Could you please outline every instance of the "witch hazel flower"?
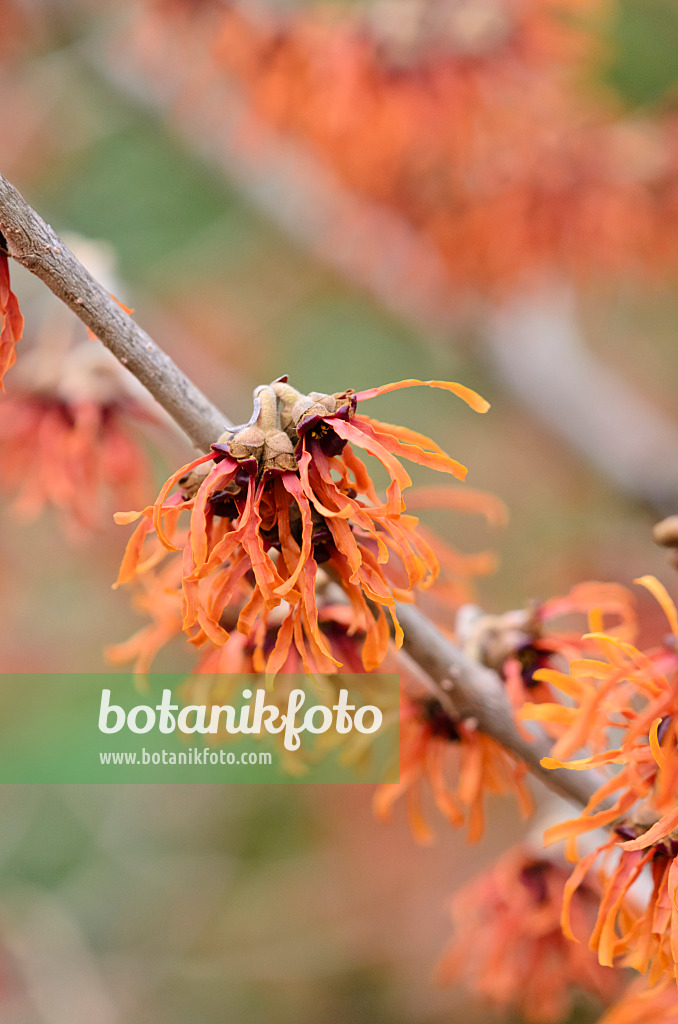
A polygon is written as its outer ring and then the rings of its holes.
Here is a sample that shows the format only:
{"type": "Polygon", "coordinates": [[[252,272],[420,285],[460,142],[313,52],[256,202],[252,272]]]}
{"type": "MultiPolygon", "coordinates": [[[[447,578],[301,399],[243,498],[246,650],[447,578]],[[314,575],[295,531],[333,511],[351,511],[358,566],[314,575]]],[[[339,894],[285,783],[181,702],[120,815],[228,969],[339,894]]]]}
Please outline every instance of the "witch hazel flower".
{"type": "MultiPolygon", "coordinates": [[[[181,552],[168,553],[156,539],[156,555],[162,562],[147,565],[144,571],[137,574],[132,585],[131,604],[148,621],[127,640],[110,646],[106,651],[108,660],[115,665],[132,665],[134,672],[143,677],[148,673],[161,650],[178,638],[186,639],[182,629],[181,552]]],[[[456,550],[420,523],[416,528],[433,550],[440,565],[440,575],[422,603],[443,630],[449,626],[451,608],[459,607],[471,597],[474,578],[492,571],[497,561],[490,551],[466,554],[456,550]]],[[[228,641],[223,646],[205,645],[193,672],[236,673],[262,671],[275,645],[279,631],[289,608],[283,603],[267,617],[264,641],[258,644],[249,636],[231,629],[228,641]]],[[[351,605],[337,603],[328,589],[330,579],[319,563],[316,585],[319,627],[334,655],[348,672],[362,672],[364,668],[361,655],[365,635],[356,628],[351,605]]],[[[483,515],[490,525],[501,526],[505,523],[506,512],[503,503],[491,494],[470,490],[463,486],[414,487],[408,494],[408,507],[415,510],[435,508],[483,515]]],[[[222,618],[222,625],[236,625],[240,609],[248,598],[247,585],[243,583],[222,618]]],[[[298,649],[292,645],[281,671],[293,674],[304,670],[298,649]]],[[[184,493],[196,488],[209,470],[203,465],[191,473],[192,485],[187,481],[183,486],[184,493]]],[[[320,563],[320,544],[317,540],[315,558],[320,563]]],[[[186,540],[174,537],[174,543],[182,548],[186,540]]],[[[391,671],[400,671],[401,665],[395,661],[391,671]]]]}
{"type": "Polygon", "coordinates": [[[48,506],[57,510],[65,535],[77,540],[101,528],[110,505],[131,504],[141,499],[151,481],[147,457],[130,428],[130,423],[147,424],[155,421],[145,396],[130,386],[126,373],[108,351],[90,341],[48,337],[28,350],[17,369],[15,388],[0,400],[0,473],[3,488],[14,496],[13,508],[19,520],[34,521],[48,506]]]}
{"type": "MultiPolygon", "coordinates": [[[[622,979],[619,972],[600,965],[595,955],[580,942],[570,942],[560,928],[560,913],[568,872],[564,865],[525,844],[509,850],[487,871],[471,879],[453,897],[451,911],[456,935],[439,964],[438,978],[442,983],[455,984],[461,980],[486,1002],[498,1008],[516,1010],[528,1024],[555,1024],[566,1019],[572,1008],[574,990],[586,991],[607,1005],[619,994],[622,979]]],[[[594,886],[581,886],[571,909],[575,930],[581,938],[592,926],[597,914],[599,894],[594,886]]]]}
{"type": "Polygon", "coordinates": [[[140,512],[118,514],[118,523],[140,521],[129,542],[117,584],[127,583],[157,565],[167,552],[181,551],[182,629],[195,645],[225,645],[233,628],[228,612],[235,603],[240,607],[234,629],[252,638],[259,662],[271,673],[280,671],[295,647],[306,670],[328,672],[341,665],[320,629],[316,588],[321,564],[324,575],[340,587],[352,611],[354,632],[363,634],[362,663],[367,672],[380,666],[389,647],[391,622],[397,647],[403,642],[395,607],[397,600],[412,600],[414,588],[430,586],[440,569],[434,553],[417,531],[417,518],[406,514],[403,492],[412,484],[401,458],[463,479],[467,470],[421,433],[370,418],[357,411],[363,401],[394,390],[420,385],[443,388],[459,396],[477,411],[485,412],[489,405],[472,390],[450,382],[408,380],[361,392],[301,394],[283,378],[255,389],[253,415],[248,423],[226,431],[207,454],[178,469],[164,485],[155,503],[140,512]],[[359,450],[377,459],[387,471],[390,480],[384,497],[379,495],[359,450]],[[273,649],[263,655],[272,612],[282,608],[273,649]],[[191,523],[179,540],[179,517],[189,511],[191,523]]]}
{"type": "MultiPolygon", "coordinates": [[[[478,840],[484,832],[485,804],[488,794],[512,795],[523,818],[532,812],[532,800],[526,782],[526,765],[477,727],[475,721],[458,715],[448,694],[446,705],[404,675],[405,689],[401,703],[401,753],[399,782],[380,786],[375,796],[375,812],[383,821],[389,818],[394,804],[403,797],[412,834],[419,843],[431,843],[433,834],[423,812],[428,789],[436,808],[452,826],[467,826],[469,842],[478,840]]],[[[631,593],[617,584],[590,582],[575,586],[569,593],[526,609],[489,616],[473,605],[463,605],[457,614],[455,639],[473,659],[494,669],[503,681],[509,699],[516,713],[526,704],[551,722],[563,706],[555,703],[555,689],[546,681],[547,669],[557,663],[566,668],[570,662],[578,666],[584,654],[593,652],[595,641],[574,630],[571,618],[587,614],[606,622],[620,644],[635,631],[635,611],[631,593]]]]}
{"type": "MultiPolygon", "coordinates": [[[[182,628],[181,557],[171,555],[158,566],[141,573],[135,583],[131,598],[131,605],[148,621],[126,640],[109,646],[106,650],[106,659],[114,666],[131,665],[135,674],[142,679],[151,671],[156,658],[172,641],[185,636],[182,628]]],[[[192,669],[193,674],[224,675],[262,672],[277,643],[279,631],[290,609],[284,602],[267,616],[263,639],[233,629],[248,595],[243,586],[239,601],[236,597],[222,618],[222,623],[231,629],[228,640],[222,645],[207,643],[201,648],[199,659],[192,669]]],[[[356,628],[352,610],[349,605],[333,603],[322,590],[317,595],[319,629],[325,644],[346,672],[363,673],[362,649],[365,636],[356,628]]],[[[305,667],[299,650],[292,644],[280,671],[287,673],[303,673],[305,667]]],[[[316,671],[316,667],[307,654],[307,663],[316,671]]],[[[396,672],[399,667],[395,664],[390,671],[396,672]]]]}
{"type": "Polygon", "coordinates": [[[457,639],[468,656],[496,671],[504,682],[507,696],[516,715],[517,726],[527,738],[531,735],[522,725],[519,713],[526,704],[534,717],[540,717],[550,734],[557,737],[562,730],[560,719],[566,712],[556,703],[557,691],[539,671],[546,669],[566,670],[570,663],[595,652],[595,640],[582,634],[581,623],[595,613],[606,630],[620,640],[632,640],[636,631],[635,600],[628,589],[616,583],[589,581],[575,585],[567,594],[542,601],[532,601],[527,608],[490,616],[471,604],[459,609],[456,625],[457,639]],[[548,709],[534,710],[536,704],[548,705],[548,709]]]}
{"type": "MultiPolygon", "coordinates": [[[[12,497],[15,517],[32,522],[48,508],[56,510],[63,533],[71,540],[81,540],[110,522],[112,508],[141,503],[151,479],[148,461],[135,429],[158,423],[158,408],[144,388],[61,303],[45,292],[33,298],[31,323],[18,364],[12,373],[10,391],[0,397],[0,487],[12,497]]],[[[15,348],[24,324],[9,285],[7,263],[0,236],[0,377],[16,360],[15,348]]],[[[72,234],[68,244],[109,289],[118,287],[114,271],[115,255],[105,243],[72,234]]],[[[116,300],[127,313],[132,312],[116,300]]]]}
{"type": "Polygon", "coordinates": [[[513,795],[523,819],[532,813],[533,801],[526,780],[526,766],[496,741],[480,731],[473,720],[463,719],[428,693],[404,691],[401,696],[400,735],[400,777],[398,782],[382,784],[376,791],[374,801],[375,815],[384,822],[389,819],[394,805],[400,798],[404,799],[409,826],[415,841],[422,844],[432,843],[434,836],[423,811],[426,790],[430,790],[435,806],[450,825],[467,828],[467,840],[473,843],[482,837],[485,824],[485,802],[489,794],[513,795]]]}
{"type": "Polygon", "coordinates": [[[566,840],[567,857],[576,864],[565,890],[562,921],[564,933],[571,938],[570,909],[574,896],[596,864],[604,881],[599,912],[588,943],[604,965],[622,963],[649,975],[651,985],[667,971],[676,974],[678,962],[678,658],[678,613],[664,586],[650,575],[636,581],[650,591],[664,610],[670,629],[670,641],[649,651],[595,628],[587,637],[598,645],[597,656],[573,660],[568,673],[540,669],[539,677],[567,695],[568,704],[524,707],[523,716],[550,721],[557,718],[562,731],[551,757],[543,760],[544,767],[603,772],[602,782],[579,817],[550,828],[544,836],[547,843],[566,840]],[[607,839],[583,857],[578,854],[577,837],[603,826],[610,830],[607,839]],[[585,745],[591,753],[566,761],[585,745]],[[643,877],[647,882],[645,894],[638,890],[643,877]]]}

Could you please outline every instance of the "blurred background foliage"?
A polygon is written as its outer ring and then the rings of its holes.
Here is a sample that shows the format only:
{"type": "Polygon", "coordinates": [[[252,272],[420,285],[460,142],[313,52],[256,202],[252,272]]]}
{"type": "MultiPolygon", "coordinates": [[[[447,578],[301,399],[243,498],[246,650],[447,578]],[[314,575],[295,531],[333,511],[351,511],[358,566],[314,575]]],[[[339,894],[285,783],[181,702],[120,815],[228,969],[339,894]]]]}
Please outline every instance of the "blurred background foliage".
{"type": "MultiPolygon", "coordinates": [[[[0,1020],[9,1024],[211,1024],[215,1022],[433,1022],[495,1019],[461,992],[435,989],[430,973],[449,936],[446,896],[521,831],[509,806],[493,803],[487,837],[476,850],[442,825],[434,848],[415,848],[400,812],[389,827],[372,821],[369,787],[141,787],[2,787],[0,801],[0,1020]]],[[[662,556],[650,544],[653,509],[618,489],[514,398],[477,355],[467,326],[460,326],[453,345],[429,329],[404,322],[282,232],[178,135],[168,120],[132,101],[98,65],[97,54],[127,15],[125,3],[36,0],[17,4],[29,28],[0,70],[0,167],[56,229],[107,241],[117,254],[121,297],[147,329],[237,422],[247,417],[252,387],[286,373],[301,390],[362,388],[410,376],[462,380],[489,398],[493,410],[481,419],[440,393],[409,392],[384,398],[374,414],[423,429],[470,466],[469,485],[498,493],[511,510],[510,526],[499,536],[462,517],[436,517],[436,525],[464,551],[491,545],[502,559],[497,575],[479,581],[479,601],[492,612],[523,606],[526,600],[563,592],[582,578],[624,581],[650,571],[667,578],[662,556]]],[[[104,646],[126,636],[137,624],[123,594],[110,591],[126,534],[112,527],[82,547],[68,548],[51,517],[20,525],[3,509],[1,543],[2,661],[4,670],[102,670],[104,646]]],[[[674,414],[678,365],[676,284],[584,287],[578,299],[591,348],[626,373],[657,406],[674,414]]],[[[673,0],[620,0],[608,24],[600,79],[631,112],[675,104],[678,81],[678,10],[673,0]]],[[[30,334],[35,285],[16,272],[30,334]]],[[[168,458],[154,451],[158,480],[165,478],[168,458]]],[[[3,0],[0,17],[10,24],[11,4],[3,0]]],[[[593,1011],[582,1007],[576,1019],[590,1020],[593,1011]]],[[[177,459],[189,449],[175,438],[177,459]]]]}

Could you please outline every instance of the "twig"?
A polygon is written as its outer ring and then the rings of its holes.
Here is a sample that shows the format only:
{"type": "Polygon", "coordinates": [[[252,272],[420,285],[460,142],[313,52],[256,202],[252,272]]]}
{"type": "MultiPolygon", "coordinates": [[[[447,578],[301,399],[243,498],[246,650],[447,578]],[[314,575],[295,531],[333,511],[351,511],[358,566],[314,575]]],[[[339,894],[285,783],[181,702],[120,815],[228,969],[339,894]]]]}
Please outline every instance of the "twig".
{"type": "Polygon", "coordinates": [[[138,379],[182,428],[197,448],[207,451],[229,424],[228,420],[181,371],[173,361],[129,315],[125,313],[101,284],[89,273],[52,229],[26,202],[18,191],[0,174],[0,230],[5,238],[9,255],[43,281],[138,379]]]}
{"type": "MultiPolygon", "coordinates": [[[[130,316],[124,313],[103,287],[86,270],[68,248],[10,184],[0,174],[0,230],[6,235],[9,254],[48,285],[140,381],[201,449],[206,451],[228,422],[130,316]]],[[[539,759],[550,751],[547,741],[541,734],[532,745],[516,729],[500,676],[465,656],[419,611],[410,605],[398,604],[398,616],[405,632],[405,650],[436,683],[444,707],[451,691],[455,706],[463,716],[476,718],[480,729],[525,762],[531,771],[564,797],[585,804],[600,782],[591,772],[584,775],[563,770],[547,771],[540,766],[539,759]]]]}

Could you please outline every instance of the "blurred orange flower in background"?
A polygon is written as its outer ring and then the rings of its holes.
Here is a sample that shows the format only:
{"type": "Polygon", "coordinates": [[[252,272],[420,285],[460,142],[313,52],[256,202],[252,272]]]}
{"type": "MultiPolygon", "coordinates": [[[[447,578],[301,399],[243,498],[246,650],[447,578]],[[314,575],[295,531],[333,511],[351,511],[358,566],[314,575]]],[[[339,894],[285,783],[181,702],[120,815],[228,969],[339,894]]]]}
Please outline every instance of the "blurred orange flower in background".
{"type": "MultiPolygon", "coordinates": [[[[560,925],[561,904],[568,873],[565,868],[523,845],[503,854],[492,867],[463,886],[453,897],[451,910],[456,937],[440,963],[438,979],[446,984],[464,980],[471,989],[493,1006],[517,1011],[531,1024],[554,1024],[565,1019],[572,1008],[573,990],[584,990],[607,1004],[617,997],[623,983],[620,974],[598,964],[596,957],[580,942],[572,942],[564,937],[560,925]]],[[[599,896],[595,890],[584,886],[579,889],[572,910],[575,930],[580,937],[590,929],[597,913],[599,896]]]]}
{"type": "Polygon", "coordinates": [[[290,11],[260,9],[255,16],[245,5],[231,4],[225,14],[216,50],[217,65],[244,91],[256,115],[286,138],[298,140],[329,166],[346,188],[397,213],[436,246],[455,285],[505,290],[556,267],[569,274],[667,269],[678,261],[678,244],[666,224],[678,218],[678,132],[674,119],[624,119],[612,100],[585,84],[601,48],[592,29],[604,16],[607,5],[596,0],[488,0],[450,4],[436,0],[414,2],[383,2],[356,11],[328,4],[290,11]]]}
{"type": "Polygon", "coordinates": [[[424,695],[412,696],[405,692],[401,696],[400,781],[381,785],[375,794],[374,805],[377,817],[387,820],[396,801],[404,795],[411,832],[417,841],[426,845],[433,840],[433,834],[423,815],[422,802],[426,788],[430,789],[436,807],[453,827],[467,824],[469,843],[481,838],[485,825],[484,802],[487,794],[513,794],[523,817],[529,816],[534,805],[525,779],[526,766],[493,739],[479,731],[472,721],[459,719],[452,708],[447,708],[435,697],[424,695]]]}
{"type": "Polygon", "coordinates": [[[129,428],[129,423],[148,424],[154,420],[145,394],[140,397],[124,370],[102,346],[93,341],[72,342],[50,336],[49,343],[41,341],[28,350],[17,369],[14,389],[0,402],[0,485],[14,497],[14,509],[19,519],[32,520],[49,505],[58,510],[63,531],[73,540],[101,527],[115,505],[138,503],[151,484],[148,458],[129,428]]]}

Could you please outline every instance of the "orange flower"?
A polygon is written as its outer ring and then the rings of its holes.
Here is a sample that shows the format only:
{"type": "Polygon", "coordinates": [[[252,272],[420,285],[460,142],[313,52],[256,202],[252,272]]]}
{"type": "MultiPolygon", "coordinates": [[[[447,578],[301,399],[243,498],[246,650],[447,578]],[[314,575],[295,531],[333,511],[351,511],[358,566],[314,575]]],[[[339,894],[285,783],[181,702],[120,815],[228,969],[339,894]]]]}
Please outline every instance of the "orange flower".
{"type": "Polygon", "coordinates": [[[638,979],[623,996],[600,1020],[597,1024],[674,1024],[678,1018],[678,995],[675,987],[670,980],[666,980],[654,987],[649,989],[644,979],[638,979]]]}
{"type": "Polygon", "coordinates": [[[73,343],[69,337],[50,338],[51,346],[43,340],[28,351],[17,371],[17,389],[0,401],[0,477],[3,487],[15,496],[14,509],[22,519],[35,519],[50,504],[60,512],[65,533],[75,538],[100,526],[112,500],[115,504],[136,504],[150,485],[146,456],[128,431],[127,420],[148,421],[152,418],[139,398],[129,389],[121,369],[105,349],[88,341],[73,343]]]}
{"type": "Polygon", "coordinates": [[[16,360],[16,346],[23,333],[24,320],[19,308],[18,301],[10,286],[9,263],[7,253],[4,247],[5,240],[0,233],[0,391],[4,391],[4,377],[6,373],[14,364],[16,360]]]}
{"type": "Polygon", "coordinates": [[[436,806],[451,825],[460,826],[467,822],[469,842],[480,839],[484,829],[484,793],[513,793],[523,816],[528,816],[532,809],[531,797],[524,781],[525,767],[495,741],[474,728],[472,722],[457,720],[436,698],[427,696],[413,698],[402,694],[401,706],[400,782],[380,786],[375,796],[375,812],[383,821],[389,817],[394,803],[400,796],[405,795],[409,824],[414,837],[420,843],[431,843],[433,835],[424,818],[421,807],[421,792],[425,784],[429,785],[436,806]]]}
{"type": "MultiPolygon", "coordinates": [[[[441,962],[438,975],[441,981],[451,984],[463,978],[473,991],[494,1006],[513,1009],[531,1024],[554,1024],[566,1018],[572,1007],[572,989],[585,990],[607,1004],[619,992],[621,978],[618,973],[599,965],[594,955],[579,943],[573,943],[564,938],[560,926],[560,910],[567,873],[564,868],[525,847],[517,847],[505,854],[486,872],[471,880],[455,896],[452,903],[452,916],[456,935],[453,943],[441,962]]],[[[578,931],[584,935],[595,919],[598,898],[593,890],[582,886],[572,909],[578,931]]]]}
{"type": "Polygon", "coordinates": [[[149,619],[148,623],[123,642],[108,647],[105,652],[107,660],[115,666],[132,665],[135,673],[141,677],[146,676],[151,669],[156,657],[165,646],[182,633],[181,566],[181,559],[170,559],[156,571],[148,564],[145,571],[139,573],[131,598],[133,608],[149,619]]]}
{"type": "MultiPolygon", "coordinates": [[[[258,674],[276,645],[284,613],[277,608],[268,619],[265,640],[258,647],[249,635],[233,631],[223,646],[206,645],[200,659],[183,680],[178,695],[183,703],[211,706],[236,703],[241,695],[244,674],[258,674]]],[[[125,642],[109,647],[105,653],[112,665],[132,664],[141,689],[147,684],[146,676],[160,650],[182,632],[181,591],[177,585],[176,570],[181,568],[181,562],[169,560],[157,573],[148,572],[140,577],[133,599],[134,606],[149,617],[150,622],[125,642]]],[[[330,652],[353,677],[350,682],[352,695],[359,694],[361,703],[378,704],[388,722],[397,721],[398,691],[382,673],[364,673],[360,651],[365,638],[355,632],[351,608],[345,605],[334,605],[318,600],[319,630],[330,652]]],[[[292,776],[305,775],[309,766],[340,746],[342,762],[358,765],[371,759],[371,747],[358,737],[346,737],[332,730],[310,750],[290,751],[285,748],[283,734],[277,735],[282,771],[292,776]]],[[[302,658],[297,648],[291,648],[273,692],[267,696],[267,703],[277,705],[281,714],[286,714],[291,691],[299,685],[299,675],[305,671],[302,658]]],[[[318,694],[319,702],[331,707],[339,697],[339,689],[347,683],[345,676],[326,675],[318,694]]],[[[223,729],[205,740],[218,745],[232,741],[233,736],[223,729]]],[[[384,666],[384,671],[396,673],[399,666],[394,662],[384,666]]],[[[238,606],[233,609],[233,620],[238,620],[238,606]]]]}
{"type": "MultiPolygon", "coordinates": [[[[105,653],[112,665],[132,665],[142,689],[156,656],[171,641],[182,634],[181,560],[175,556],[139,575],[132,598],[133,605],[150,619],[149,623],[126,641],[109,647],[105,653]]],[[[221,705],[239,700],[244,674],[261,674],[271,653],[276,647],[286,612],[279,606],[268,616],[263,642],[257,643],[252,636],[234,631],[223,646],[206,644],[197,663],[183,681],[179,695],[185,704],[221,705]]],[[[365,637],[356,631],[352,609],[346,604],[331,604],[321,594],[318,599],[318,626],[324,642],[334,658],[354,677],[350,683],[352,693],[359,693],[361,702],[378,704],[389,723],[397,722],[398,690],[382,673],[364,673],[361,653],[365,637]]],[[[283,734],[278,735],[282,771],[293,776],[306,774],[309,765],[340,745],[342,763],[362,764],[371,758],[371,749],[359,737],[348,738],[332,730],[311,750],[291,752],[284,747],[283,734]]],[[[282,714],[286,713],[291,690],[299,685],[298,677],[305,669],[301,652],[292,646],[267,702],[276,704],[282,714]]],[[[318,696],[326,706],[336,703],[339,688],[347,684],[344,676],[326,675],[318,696]]],[[[206,741],[217,744],[229,742],[233,736],[222,730],[206,741]]],[[[243,601],[228,608],[229,625],[236,623],[243,601]]],[[[399,669],[394,655],[383,666],[385,672],[396,673],[399,669]]]]}
{"type": "MultiPolygon", "coordinates": [[[[527,705],[530,714],[541,718],[551,735],[558,736],[562,729],[557,717],[561,714],[560,705],[555,705],[556,693],[540,670],[567,666],[572,661],[595,651],[595,643],[573,628],[577,617],[593,615],[611,617],[607,628],[619,638],[631,638],[635,631],[635,613],[632,595],[625,588],[613,583],[586,582],[575,586],[568,594],[542,603],[531,603],[527,609],[511,611],[500,615],[485,614],[473,606],[461,608],[456,623],[456,640],[470,658],[493,669],[504,681],[508,698],[516,715],[527,705]],[[549,705],[538,712],[534,711],[534,704],[549,705]]],[[[517,716],[517,725],[527,739],[531,736],[517,716]]]]}
{"type": "Polygon", "coordinates": [[[245,598],[236,621],[237,630],[250,636],[271,674],[281,670],[295,646],[307,671],[332,671],[338,664],[319,628],[316,588],[319,561],[344,592],[352,608],[354,629],[364,634],[362,657],[366,671],[382,663],[390,640],[385,610],[392,619],[398,646],[403,641],[395,612],[396,599],[411,599],[412,588],[431,584],[439,570],[434,554],[417,532],[417,519],[406,515],[402,491],[412,483],[399,457],[463,478],[467,470],[418,432],[373,420],[356,412],[357,403],[399,388],[421,385],[441,387],[458,395],[479,412],[488,409],[487,403],[466,387],[446,382],[409,380],[357,393],[301,395],[284,378],[256,389],[254,414],[248,424],[228,431],[207,454],[180,468],[164,485],[154,505],[141,512],[118,515],[119,523],[142,519],[129,542],[117,583],[126,583],[159,561],[158,543],[168,551],[182,550],[182,627],[194,644],[224,645],[230,636],[224,621],[228,607],[245,598]],[[354,445],[380,461],[391,478],[384,502],[378,495],[364,462],[355,454],[354,445]],[[273,650],[263,656],[270,614],[282,605],[285,609],[273,650]],[[189,534],[179,537],[176,533],[181,512],[191,511],[189,534]],[[167,498],[175,483],[184,490],[167,498]],[[149,557],[147,539],[154,548],[149,557]]]}
{"type": "Polygon", "coordinates": [[[304,6],[222,4],[214,0],[190,4],[166,0],[144,6],[132,34],[121,41],[111,60],[133,60],[157,98],[193,139],[224,140],[246,167],[266,153],[298,154],[303,178],[324,199],[329,215],[310,231],[321,250],[345,251],[347,221],[358,235],[365,211],[383,224],[385,211],[411,232],[411,252],[402,244],[408,271],[383,278],[383,245],[368,232],[369,244],[351,247],[349,273],[363,281],[369,275],[378,287],[426,295],[430,306],[448,308],[451,285],[458,305],[478,288],[501,294],[542,280],[545,271],[555,270],[568,277],[626,273],[673,274],[678,261],[678,121],[674,113],[622,117],[614,95],[589,86],[606,55],[597,30],[611,8],[605,0],[404,0],[395,3],[350,5],[327,2],[304,6]],[[180,72],[187,65],[201,70],[188,78],[180,72]]]}
{"type": "MultiPolygon", "coordinates": [[[[147,673],[160,650],[182,633],[181,557],[178,552],[165,557],[166,551],[156,539],[155,557],[163,560],[160,565],[150,564],[135,576],[132,604],[149,622],[125,642],[110,647],[106,654],[113,664],[134,664],[134,671],[142,675],[147,673]]],[[[424,603],[427,609],[431,608],[443,626],[449,625],[450,610],[469,599],[471,579],[494,568],[494,559],[490,552],[464,556],[443,542],[432,532],[420,525],[416,528],[432,549],[441,565],[441,575],[429,593],[431,600],[424,603]]],[[[349,672],[363,671],[360,653],[364,640],[363,634],[355,629],[353,611],[349,606],[330,603],[323,591],[324,571],[315,582],[321,585],[318,597],[318,617],[320,630],[325,636],[334,655],[349,672]]],[[[408,497],[408,508],[441,508],[480,513],[493,525],[504,524],[506,514],[504,505],[492,495],[476,491],[444,487],[414,488],[408,497]]],[[[250,636],[231,631],[228,641],[222,646],[206,645],[204,655],[194,670],[227,673],[260,671],[263,665],[262,656],[250,636]]],[[[272,651],[287,607],[281,605],[267,618],[266,637],[262,649],[264,659],[272,651]]],[[[248,595],[243,584],[240,602],[235,598],[221,620],[228,618],[231,626],[236,625],[239,612],[248,595]]],[[[286,673],[303,671],[298,649],[292,645],[282,671],[286,673]]],[[[188,536],[183,535],[173,538],[176,546],[183,547],[188,536]]],[[[400,671],[397,663],[391,671],[400,671]]]]}
{"type": "Polygon", "coordinates": [[[0,402],[0,472],[3,486],[15,495],[15,509],[20,518],[33,519],[49,504],[62,512],[65,531],[72,536],[99,527],[103,517],[102,496],[108,489],[115,504],[135,502],[148,486],[149,476],[146,458],[127,431],[125,410],[114,406],[102,407],[94,403],[85,403],[75,406],[47,397],[13,394],[0,402]]]}
{"type": "MultiPolygon", "coordinates": [[[[606,881],[598,917],[589,944],[598,951],[600,962],[610,965],[618,958],[655,979],[678,962],[678,905],[675,900],[678,883],[678,749],[676,728],[678,709],[678,659],[674,646],[646,652],[620,638],[597,631],[587,637],[596,642],[600,656],[572,661],[569,674],[543,669],[537,675],[568,695],[571,705],[525,706],[524,717],[558,720],[564,730],[554,749],[555,756],[544,760],[545,766],[579,770],[598,769],[609,773],[578,818],[547,830],[546,842],[568,839],[568,859],[579,860],[566,889],[563,913],[564,933],[569,934],[569,908],[574,892],[601,855],[606,881]],[[614,826],[610,839],[584,858],[578,859],[576,837],[605,824],[614,826]],[[639,877],[651,871],[651,892],[643,911],[637,912],[627,901],[629,891],[639,877]],[[587,742],[594,752],[575,761],[562,761],[587,742]]],[[[678,639],[678,614],[664,587],[651,576],[637,580],[654,594],[666,613],[673,636],[678,639]]]]}
{"type": "Polygon", "coordinates": [[[590,616],[594,613],[601,618],[601,629],[604,615],[613,617],[613,622],[606,628],[618,638],[631,639],[635,633],[636,616],[633,598],[627,589],[617,584],[589,581],[574,586],[568,594],[550,599],[534,607],[530,612],[525,642],[506,658],[500,670],[506,681],[507,693],[516,712],[527,702],[543,704],[554,701],[554,691],[540,671],[561,663],[569,664],[573,660],[592,650],[594,644],[573,628],[569,620],[576,616],[590,616]]]}
{"type": "Polygon", "coordinates": [[[245,93],[258,120],[309,148],[351,192],[397,213],[440,252],[454,285],[498,289],[513,287],[552,265],[569,272],[649,267],[660,271],[678,258],[678,249],[666,222],[676,220],[676,121],[618,122],[617,106],[582,92],[582,83],[599,48],[588,25],[603,11],[600,0],[497,0],[454,4],[427,2],[385,6],[385,15],[327,4],[301,10],[262,10],[255,19],[241,6],[228,6],[216,50],[216,60],[245,93]]]}
{"type": "MultiPolygon", "coordinates": [[[[150,671],[157,655],[171,641],[183,635],[182,625],[181,558],[170,558],[155,570],[151,568],[139,575],[132,596],[133,607],[149,619],[148,623],[127,640],[107,647],[106,656],[112,665],[133,665],[134,672],[143,677],[150,671]]],[[[256,673],[264,670],[268,658],[276,645],[281,624],[287,612],[283,606],[268,615],[263,642],[258,643],[252,635],[231,631],[228,640],[221,646],[206,644],[198,662],[192,669],[192,673],[229,674],[256,673]]],[[[345,605],[334,605],[318,598],[318,622],[320,632],[333,657],[350,673],[363,672],[361,650],[365,637],[355,629],[352,609],[345,605]]],[[[281,669],[282,673],[302,673],[304,668],[300,651],[292,646],[281,669]]],[[[231,621],[229,625],[235,625],[244,602],[244,592],[240,602],[235,601],[228,611],[231,621]]]]}
{"type": "MultiPolygon", "coordinates": [[[[348,606],[318,602],[318,618],[319,628],[325,643],[333,656],[348,673],[363,673],[361,653],[363,637],[355,631],[352,610],[348,606]]],[[[210,672],[216,674],[260,671],[261,661],[250,637],[240,633],[232,633],[224,647],[212,647],[207,649],[194,671],[199,672],[210,672]]],[[[292,646],[281,671],[286,674],[303,673],[304,667],[300,651],[292,646]]],[[[269,623],[268,633],[263,645],[263,660],[275,648],[280,627],[269,623]]]]}

